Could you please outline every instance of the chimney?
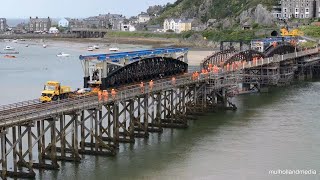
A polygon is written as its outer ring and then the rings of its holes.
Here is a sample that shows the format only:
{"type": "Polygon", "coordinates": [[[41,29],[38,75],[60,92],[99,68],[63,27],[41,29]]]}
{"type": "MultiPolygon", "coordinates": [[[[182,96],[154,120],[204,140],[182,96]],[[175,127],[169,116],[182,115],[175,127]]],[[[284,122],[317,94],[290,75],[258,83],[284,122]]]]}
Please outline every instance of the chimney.
{"type": "Polygon", "coordinates": [[[36,16],[36,19],[38,19],[38,16],[36,16]]]}

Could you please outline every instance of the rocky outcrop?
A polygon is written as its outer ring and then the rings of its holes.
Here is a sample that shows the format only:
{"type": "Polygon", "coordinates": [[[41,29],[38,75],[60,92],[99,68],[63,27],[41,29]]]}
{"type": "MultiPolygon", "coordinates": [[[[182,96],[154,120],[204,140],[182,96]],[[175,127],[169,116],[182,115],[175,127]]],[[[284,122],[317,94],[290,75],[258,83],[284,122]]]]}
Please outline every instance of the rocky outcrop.
{"type": "Polygon", "coordinates": [[[270,26],[274,24],[274,19],[270,11],[267,10],[263,5],[259,4],[254,8],[249,8],[249,9],[242,12],[239,17],[240,24],[244,24],[247,23],[252,25],[254,23],[258,23],[259,25],[263,25],[270,26]]]}

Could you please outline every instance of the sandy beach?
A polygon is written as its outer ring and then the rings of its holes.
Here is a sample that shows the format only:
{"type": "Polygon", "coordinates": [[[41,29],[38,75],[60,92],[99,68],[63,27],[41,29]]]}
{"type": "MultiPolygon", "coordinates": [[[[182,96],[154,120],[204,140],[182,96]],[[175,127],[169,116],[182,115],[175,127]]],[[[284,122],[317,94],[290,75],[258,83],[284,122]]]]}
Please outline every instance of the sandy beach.
{"type": "Polygon", "coordinates": [[[193,50],[191,49],[188,53],[188,64],[194,66],[200,65],[200,64],[206,57],[211,55],[213,52],[214,51],[204,50],[193,50]]]}

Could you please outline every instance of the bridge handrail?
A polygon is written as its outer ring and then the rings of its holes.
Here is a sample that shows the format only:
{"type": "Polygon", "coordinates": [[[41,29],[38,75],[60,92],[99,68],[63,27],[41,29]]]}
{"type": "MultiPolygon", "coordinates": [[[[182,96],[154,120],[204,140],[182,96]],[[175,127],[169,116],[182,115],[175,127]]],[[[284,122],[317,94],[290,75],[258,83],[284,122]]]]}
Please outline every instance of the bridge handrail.
{"type": "Polygon", "coordinates": [[[15,108],[19,107],[26,106],[38,103],[41,101],[38,99],[32,99],[34,100],[30,100],[14,103],[5,105],[1,105],[0,108],[0,112],[11,108],[15,108]]]}
{"type": "MultiPolygon", "coordinates": [[[[86,97],[82,97],[76,98],[70,101],[67,100],[59,102],[57,100],[55,105],[49,106],[42,105],[38,108],[34,110],[30,110],[22,113],[14,114],[0,118],[0,126],[12,124],[17,123],[23,121],[28,121],[28,118],[43,117],[54,114],[62,113],[64,108],[65,108],[69,111],[79,110],[81,108],[87,108],[90,106],[96,106],[100,104],[115,101],[121,101],[126,100],[129,98],[133,98],[137,96],[142,94],[141,91],[141,87],[138,85],[134,85],[127,89],[117,93],[116,97],[105,102],[99,102],[97,96],[86,97]]],[[[177,86],[181,86],[186,85],[197,82],[200,82],[211,79],[215,79],[216,83],[216,88],[219,88],[223,86],[228,86],[233,85],[236,81],[234,77],[229,78],[224,75],[212,74],[208,74],[204,76],[201,76],[197,79],[192,79],[190,74],[186,74],[182,76],[177,78],[174,83],[170,80],[163,80],[155,81],[153,86],[151,89],[148,85],[145,89],[145,92],[152,93],[163,90],[172,88],[176,88],[177,86]]]]}

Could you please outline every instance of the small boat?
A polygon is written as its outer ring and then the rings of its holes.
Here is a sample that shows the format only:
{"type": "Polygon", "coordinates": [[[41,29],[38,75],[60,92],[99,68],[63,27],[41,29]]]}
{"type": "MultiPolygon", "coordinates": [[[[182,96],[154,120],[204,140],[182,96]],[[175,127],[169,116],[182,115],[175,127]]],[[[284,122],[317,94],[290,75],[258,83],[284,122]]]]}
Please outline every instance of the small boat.
{"type": "Polygon", "coordinates": [[[67,54],[63,52],[60,53],[56,56],[59,57],[69,57],[70,55],[71,54],[67,54]]]}
{"type": "Polygon", "coordinates": [[[16,49],[10,46],[7,46],[3,49],[6,50],[13,50],[16,49]]]}
{"type": "Polygon", "coordinates": [[[29,44],[26,44],[25,47],[29,47],[29,44]]]}
{"type": "Polygon", "coordinates": [[[19,40],[15,39],[11,41],[14,43],[17,43],[18,41],[19,40]]]}
{"type": "Polygon", "coordinates": [[[111,47],[113,48],[109,48],[109,52],[110,51],[116,52],[119,51],[119,48],[115,47],[111,47]]]}
{"type": "Polygon", "coordinates": [[[10,54],[19,54],[19,52],[15,51],[8,51],[6,52],[0,52],[0,54],[7,54],[5,55],[10,54]]]}
{"type": "Polygon", "coordinates": [[[43,44],[43,48],[46,48],[48,46],[45,44],[43,44]]]}
{"type": "Polygon", "coordinates": [[[16,56],[10,55],[5,55],[4,58],[16,58],[16,56]]]}
{"type": "Polygon", "coordinates": [[[99,49],[99,46],[98,45],[94,45],[93,48],[95,49],[99,49]]]}
{"type": "Polygon", "coordinates": [[[89,51],[93,51],[95,48],[91,46],[89,46],[87,50],[89,51]]]}

